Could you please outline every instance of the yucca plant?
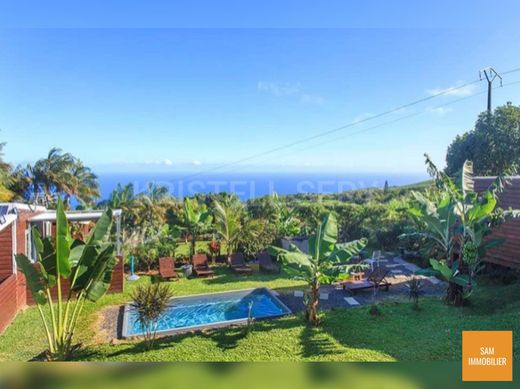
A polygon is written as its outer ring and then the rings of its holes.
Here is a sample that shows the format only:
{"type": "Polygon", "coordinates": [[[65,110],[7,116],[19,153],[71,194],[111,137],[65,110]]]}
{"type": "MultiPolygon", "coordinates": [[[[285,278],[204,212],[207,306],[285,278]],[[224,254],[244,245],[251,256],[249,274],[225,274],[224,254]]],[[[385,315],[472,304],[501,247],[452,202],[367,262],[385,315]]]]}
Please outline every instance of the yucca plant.
{"type": "Polygon", "coordinates": [[[136,320],[143,332],[145,347],[150,350],[153,347],[157,331],[160,318],[168,307],[169,302],[173,296],[172,292],[167,284],[159,283],[155,283],[144,286],[138,286],[132,294],[132,307],[136,312],[136,320]]]}
{"type": "Polygon", "coordinates": [[[359,253],[367,244],[367,239],[362,239],[346,243],[337,243],[338,230],[336,217],[332,214],[328,214],[318,226],[315,234],[309,238],[309,255],[303,252],[293,245],[287,250],[272,245],[268,249],[269,254],[280,258],[288,273],[293,275],[297,278],[305,280],[310,287],[306,298],[306,320],[313,325],[319,325],[318,307],[319,301],[319,288],[322,283],[330,283],[341,278],[341,276],[349,272],[353,265],[349,264],[350,259],[359,253]]]}
{"type": "Polygon", "coordinates": [[[53,359],[64,360],[70,358],[72,353],[76,348],[72,343],[74,332],[86,300],[96,302],[104,295],[109,288],[112,276],[112,272],[117,260],[115,256],[115,245],[108,240],[112,222],[112,210],[107,210],[98,221],[88,236],[86,241],[72,240],[62,200],[58,199],[56,217],[56,235],[54,241],[49,237],[42,238],[37,228],[32,228],[32,236],[37,256],[35,265],[24,255],[19,253],[15,256],[18,267],[25,276],[31,293],[39,311],[44,328],[48,343],[48,358],[53,359]],[[69,291],[64,295],[62,288],[62,283],[65,279],[69,281],[69,291]],[[57,297],[53,298],[51,294],[51,288],[56,288],[57,297]],[[48,316],[43,312],[46,305],[49,311],[48,316]]]}
{"type": "Polygon", "coordinates": [[[414,275],[407,280],[406,286],[408,289],[408,295],[410,300],[412,300],[414,309],[418,310],[419,308],[419,299],[422,293],[422,279],[414,275]]]}

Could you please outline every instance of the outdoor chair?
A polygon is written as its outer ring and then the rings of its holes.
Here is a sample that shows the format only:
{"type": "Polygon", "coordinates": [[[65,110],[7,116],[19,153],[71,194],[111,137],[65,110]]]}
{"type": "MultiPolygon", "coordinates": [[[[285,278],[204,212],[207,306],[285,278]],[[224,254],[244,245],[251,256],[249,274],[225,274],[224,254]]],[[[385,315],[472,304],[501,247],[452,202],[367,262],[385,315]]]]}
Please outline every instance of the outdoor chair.
{"type": "Polygon", "coordinates": [[[373,270],[377,267],[380,267],[380,261],[382,257],[382,255],[381,250],[375,250],[374,252],[373,250],[372,258],[370,258],[363,260],[363,262],[369,264],[371,268],[371,270],[373,270]]]}
{"type": "Polygon", "coordinates": [[[242,253],[235,253],[230,255],[229,259],[229,263],[231,268],[235,273],[248,275],[252,273],[253,269],[245,263],[245,261],[244,257],[242,253]]]}
{"type": "Polygon", "coordinates": [[[267,272],[274,273],[280,273],[281,268],[279,263],[273,260],[271,256],[265,250],[257,254],[257,259],[259,264],[260,270],[267,272]]]}
{"type": "Polygon", "coordinates": [[[347,290],[354,294],[359,290],[375,288],[378,289],[384,288],[385,291],[388,291],[391,284],[386,278],[389,272],[390,271],[382,267],[377,267],[369,273],[367,277],[360,280],[348,280],[339,282],[338,285],[342,286],[343,290],[347,290]]]}
{"type": "Polygon", "coordinates": [[[192,262],[193,266],[193,270],[196,275],[200,277],[213,277],[214,275],[214,271],[210,269],[210,268],[208,264],[208,258],[206,254],[194,254],[193,257],[192,262]]]}
{"type": "Polygon", "coordinates": [[[175,262],[173,258],[171,257],[163,257],[159,258],[159,274],[161,278],[165,280],[178,279],[179,277],[176,271],[175,270],[175,262]]]}

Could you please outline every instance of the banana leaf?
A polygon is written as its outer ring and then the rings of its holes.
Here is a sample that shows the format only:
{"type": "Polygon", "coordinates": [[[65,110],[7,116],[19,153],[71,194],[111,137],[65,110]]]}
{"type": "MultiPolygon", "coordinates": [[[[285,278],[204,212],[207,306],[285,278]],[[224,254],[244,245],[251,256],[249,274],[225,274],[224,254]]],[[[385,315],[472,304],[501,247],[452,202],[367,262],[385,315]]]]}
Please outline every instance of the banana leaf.
{"type": "Polygon", "coordinates": [[[21,254],[15,254],[15,260],[18,267],[25,276],[29,289],[36,303],[40,305],[44,305],[47,301],[47,298],[45,294],[45,281],[41,273],[36,269],[34,265],[25,255],[21,254]]]}
{"type": "Polygon", "coordinates": [[[70,245],[70,232],[68,227],[68,223],[61,198],[59,198],[58,201],[56,215],[56,268],[57,276],[61,276],[67,279],[71,272],[71,266],[69,261],[70,245]]]}
{"type": "Polygon", "coordinates": [[[110,284],[112,277],[112,272],[114,267],[117,262],[117,258],[115,256],[115,248],[113,244],[106,244],[98,257],[95,265],[92,270],[89,283],[86,289],[86,298],[94,303],[105,294],[110,286],[110,284]]]}

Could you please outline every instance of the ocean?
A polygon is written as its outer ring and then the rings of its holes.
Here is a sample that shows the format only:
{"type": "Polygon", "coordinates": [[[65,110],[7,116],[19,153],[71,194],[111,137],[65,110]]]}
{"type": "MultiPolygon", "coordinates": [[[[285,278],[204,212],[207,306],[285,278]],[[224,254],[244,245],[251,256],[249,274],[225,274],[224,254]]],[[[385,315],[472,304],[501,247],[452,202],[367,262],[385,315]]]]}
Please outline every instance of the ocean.
{"type": "Polygon", "coordinates": [[[197,193],[215,193],[224,192],[235,193],[242,201],[263,196],[276,192],[281,195],[285,195],[301,193],[317,193],[324,194],[339,193],[352,190],[368,188],[383,188],[386,182],[391,186],[400,186],[422,181],[428,178],[426,174],[414,173],[303,173],[235,173],[231,174],[215,173],[196,176],[192,173],[172,173],[158,172],[136,173],[123,172],[119,173],[98,173],[102,198],[107,198],[118,183],[125,184],[132,183],[136,193],[146,191],[147,184],[151,182],[162,186],[166,186],[171,194],[179,198],[193,195],[197,193]]]}

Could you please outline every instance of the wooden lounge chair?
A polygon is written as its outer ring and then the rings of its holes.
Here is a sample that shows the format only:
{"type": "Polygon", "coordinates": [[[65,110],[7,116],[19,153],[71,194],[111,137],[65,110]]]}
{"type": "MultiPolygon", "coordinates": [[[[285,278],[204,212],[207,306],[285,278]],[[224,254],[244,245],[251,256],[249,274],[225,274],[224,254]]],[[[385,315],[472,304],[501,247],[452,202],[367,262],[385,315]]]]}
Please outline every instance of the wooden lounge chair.
{"type": "Polygon", "coordinates": [[[196,275],[202,277],[212,277],[214,276],[214,272],[210,268],[208,264],[208,258],[206,254],[194,254],[193,257],[192,261],[193,265],[193,270],[196,275]]]}
{"type": "Polygon", "coordinates": [[[269,254],[265,251],[264,251],[257,254],[257,259],[259,264],[260,270],[267,272],[274,273],[279,273],[281,269],[280,264],[275,261],[273,261],[273,260],[269,254]]]}
{"type": "Polygon", "coordinates": [[[386,278],[390,270],[387,270],[382,267],[376,267],[366,278],[359,280],[354,281],[350,280],[345,281],[338,283],[344,288],[342,289],[347,290],[355,294],[359,290],[374,288],[381,289],[382,287],[386,291],[388,291],[391,284],[386,278]]]}
{"type": "Polygon", "coordinates": [[[179,278],[178,275],[175,270],[175,263],[173,258],[171,257],[163,257],[159,258],[159,274],[161,278],[166,280],[177,279],[179,278]]]}
{"type": "Polygon", "coordinates": [[[252,268],[246,264],[242,253],[236,253],[231,255],[229,258],[229,262],[231,269],[235,272],[239,274],[243,274],[247,275],[252,274],[252,268]]]}

